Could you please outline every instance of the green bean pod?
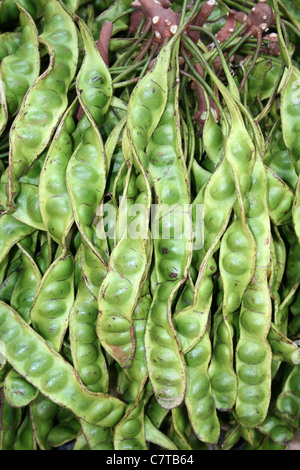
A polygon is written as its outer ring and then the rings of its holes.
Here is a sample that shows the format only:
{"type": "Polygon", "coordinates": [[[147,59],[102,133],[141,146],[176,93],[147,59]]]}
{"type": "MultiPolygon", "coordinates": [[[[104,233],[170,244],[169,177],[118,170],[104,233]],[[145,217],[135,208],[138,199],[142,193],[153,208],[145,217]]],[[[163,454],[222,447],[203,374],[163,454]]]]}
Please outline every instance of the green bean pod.
{"type": "Polygon", "coordinates": [[[271,392],[271,364],[272,354],[267,338],[271,324],[271,306],[267,276],[268,268],[270,261],[270,225],[268,214],[266,198],[267,188],[265,172],[259,154],[256,159],[252,177],[252,186],[248,195],[250,206],[247,216],[247,222],[256,242],[257,249],[255,273],[243,296],[239,322],[240,330],[239,340],[236,349],[236,368],[238,380],[238,389],[236,405],[236,415],[239,422],[246,427],[252,428],[262,423],[267,414],[271,392]]]}
{"type": "Polygon", "coordinates": [[[294,166],[291,160],[290,153],[285,144],[283,137],[281,128],[279,127],[272,136],[268,151],[264,157],[264,162],[267,167],[271,170],[285,183],[293,190],[296,188],[297,180],[297,174],[294,166]]]}
{"type": "Polygon", "coordinates": [[[36,263],[42,274],[44,275],[51,264],[52,263],[53,249],[51,241],[52,240],[50,235],[47,235],[42,233],[40,237],[40,250],[36,256],[36,263]]]}
{"type": "Polygon", "coordinates": [[[224,150],[224,136],[221,127],[217,123],[210,109],[206,120],[203,129],[203,145],[208,157],[211,161],[215,167],[216,167],[221,160],[222,154],[224,150]]]}
{"type": "Polygon", "coordinates": [[[298,98],[300,82],[300,71],[293,67],[288,81],[281,91],[281,99],[280,112],[283,136],[286,145],[290,152],[290,156],[298,175],[300,171],[300,149],[297,137],[298,131],[298,123],[300,111],[299,99],[298,98]]]}
{"type": "Polygon", "coordinates": [[[83,102],[81,102],[90,125],[88,126],[83,135],[82,141],[75,150],[68,163],[66,177],[67,187],[73,210],[73,215],[81,236],[84,241],[94,252],[104,264],[107,257],[105,250],[105,239],[98,236],[97,229],[97,220],[95,223],[95,218],[97,215],[97,210],[102,200],[106,184],[106,167],[104,149],[102,139],[94,120],[83,102]]]}
{"type": "Polygon", "coordinates": [[[17,220],[12,216],[8,214],[0,215],[0,233],[2,234],[0,242],[0,262],[2,262],[13,246],[18,242],[29,235],[33,233],[34,228],[21,222],[17,220]]]}
{"type": "Polygon", "coordinates": [[[73,212],[66,184],[66,172],[67,166],[73,152],[71,135],[75,128],[75,124],[72,116],[74,112],[77,101],[76,99],[66,112],[61,121],[53,138],[41,171],[39,182],[39,205],[43,221],[46,228],[52,237],[58,244],[62,245],[73,223],[73,212]]]}
{"type": "Polygon", "coordinates": [[[129,384],[127,393],[131,400],[136,401],[141,394],[144,386],[148,377],[148,373],[146,360],[145,343],[144,338],[148,313],[151,303],[151,297],[149,293],[144,294],[145,290],[147,293],[147,282],[143,289],[143,291],[133,314],[133,327],[135,343],[135,347],[131,365],[125,371],[129,379],[129,384]]]}
{"type": "Polygon", "coordinates": [[[142,401],[140,401],[135,403],[128,406],[128,409],[125,415],[122,419],[117,425],[114,430],[114,450],[147,450],[147,447],[145,439],[144,422],[144,406],[142,401]]]}
{"type": "Polygon", "coordinates": [[[146,414],[144,422],[145,436],[146,441],[159,446],[163,448],[163,449],[175,451],[178,450],[177,447],[172,440],[161,431],[155,427],[153,423],[150,420],[146,414]]]}
{"type": "Polygon", "coordinates": [[[49,433],[53,427],[56,414],[58,410],[58,405],[53,402],[41,394],[40,393],[30,405],[30,414],[34,433],[36,441],[40,450],[51,450],[52,448],[47,441],[47,437],[49,433]]]}
{"type": "Polygon", "coordinates": [[[29,450],[37,450],[37,444],[35,438],[29,412],[28,410],[18,430],[14,444],[14,450],[24,451],[29,450]]]}
{"type": "Polygon", "coordinates": [[[44,395],[59,405],[67,408],[77,416],[91,423],[110,427],[115,425],[120,420],[124,413],[124,403],[115,397],[106,394],[94,393],[87,390],[79,379],[73,367],[68,363],[40,336],[12,309],[1,301],[0,306],[0,340],[3,347],[1,351],[14,369],[22,375],[44,395]]]}
{"type": "Polygon", "coordinates": [[[298,363],[299,359],[292,368],[285,381],[281,392],[276,401],[276,407],[279,412],[286,418],[295,420],[300,418],[300,369],[298,363]]]}
{"type": "MultiPolygon", "coordinates": [[[[133,159],[138,171],[142,173],[139,177],[141,182],[140,193],[136,202],[144,205],[141,227],[146,227],[146,233],[139,235],[137,239],[128,238],[125,232],[120,241],[113,251],[110,259],[108,275],[101,287],[98,298],[99,314],[97,329],[97,333],[103,346],[109,353],[116,360],[124,367],[130,367],[134,351],[132,316],[139,296],[140,286],[145,278],[148,268],[149,241],[147,228],[149,224],[150,208],[150,189],[143,165],[146,156],[145,151],[147,144],[147,135],[151,135],[161,116],[163,109],[161,98],[165,96],[161,90],[161,86],[167,85],[167,78],[163,76],[163,83],[156,68],[141,80],[131,96],[128,109],[127,129],[122,138],[128,138],[128,142],[132,142],[132,151],[127,147],[130,153],[126,158],[131,159],[131,152],[133,152],[133,159]],[[146,118],[140,119],[145,104],[150,103],[149,99],[153,100],[154,93],[158,94],[153,107],[158,108],[147,114],[146,118]],[[126,313],[123,318],[117,310],[118,302],[126,303],[124,308],[126,313]],[[158,79],[159,86],[152,81],[158,79]],[[146,126],[148,116],[150,120],[148,126],[146,126]],[[114,335],[117,330],[118,336],[114,335]],[[130,278],[130,282],[126,279],[130,278]]],[[[166,70],[170,55],[169,49],[164,66],[166,70]]]]}
{"type": "Polygon", "coordinates": [[[11,55],[15,53],[20,46],[21,42],[21,33],[19,32],[5,32],[0,35],[0,59],[1,61],[6,57],[11,55]]]}
{"type": "Polygon", "coordinates": [[[221,448],[223,450],[229,450],[237,444],[240,439],[241,436],[239,424],[238,426],[234,427],[231,429],[230,429],[225,433],[221,448]]]}
{"type": "Polygon", "coordinates": [[[30,322],[30,310],[35,296],[41,281],[41,274],[36,264],[28,252],[19,244],[19,249],[21,250],[22,270],[16,282],[13,290],[10,304],[22,317],[25,321],[30,322]]]}
{"type": "MultiPolygon", "coordinates": [[[[14,23],[18,20],[19,11],[17,6],[15,0],[3,0],[0,5],[0,24],[1,26],[7,23],[14,23]]],[[[41,14],[44,8],[46,1],[44,0],[19,0],[19,4],[34,18],[32,19],[37,19],[41,14]]]]}
{"type": "Polygon", "coordinates": [[[106,428],[101,426],[97,426],[89,423],[85,421],[81,420],[81,424],[84,436],[85,436],[86,442],[90,450],[114,450],[113,441],[113,430],[110,428],[106,428]]]}
{"type": "Polygon", "coordinates": [[[216,270],[216,265],[213,255],[217,250],[219,246],[221,238],[228,224],[233,205],[236,198],[234,179],[233,173],[227,160],[224,158],[209,180],[204,190],[204,198],[202,202],[202,197],[199,201],[203,203],[204,243],[201,254],[201,261],[197,279],[195,284],[194,297],[192,305],[174,314],[173,320],[177,330],[182,349],[186,353],[195,345],[204,333],[206,329],[212,298],[213,284],[212,277],[216,270]],[[220,202],[222,199],[222,208],[220,208],[220,202]]]}
{"type": "Polygon", "coordinates": [[[154,228],[158,236],[154,235],[154,253],[156,274],[158,283],[150,310],[145,335],[146,354],[150,381],[159,402],[162,406],[170,409],[179,405],[183,400],[185,388],[185,376],[183,356],[172,319],[171,305],[176,292],[185,281],[192,254],[192,229],[190,215],[185,216],[190,199],[187,171],[181,146],[181,136],[179,130],[178,93],[179,89],[177,54],[177,42],[170,58],[170,64],[171,68],[167,75],[168,80],[167,99],[166,105],[159,122],[150,138],[146,151],[147,155],[145,163],[148,173],[152,181],[157,204],[154,216],[154,228]],[[180,237],[175,236],[177,227],[180,231],[180,237]]]}
{"type": "Polygon", "coordinates": [[[6,398],[8,402],[11,406],[21,408],[26,406],[34,400],[38,394],[38,390],[31,384],[26,381],[26,379],[19,374],[13,369],[8,372],[5,378],[4,383],[4,391],[6,398]]]}
{"type": "Polygon", "coordinates": [[[271,70],[272,66],[271,60],[260,59],[256,63],[253,68],[248,78],[248,89],[247,100],[249,104],[254,104],[258,96],[261,97],[262,87],[266,87],[265,82],[267,73],[271,70]]]}
{"type": "MultiPolygon", "coordinates": [[[[2,80],[5,87],[5,96],[6,104],[4,111],[0,110],[1,121],[0,122],[0,136],[6,126],[7,120],[17,114],[21,106],[24,96],[29,88],[39,76],[40,70],[40,58],[38,36],[38,32],[34,22],[31,17],[23,7],[16,0],[16,4],[20,11],[20,23],[22,28],[20,42],[20,47],[16,50],[14,54],[8,56],[1,61],[0,74],[0,80],[2,80]],[[3,116],[6,118],[3,121],[3,116]]],[[[4,105],[0,104],[1,109],[4,105]]]]}
{"type": "Polygon", "coordinates": [[[263,423],[259,426],[257,428],[260,432],[270,438],[274,443],[279,445],[286,446],[294,437],[294,431],[290,426],[277,416],[271,412],[269,412],[266,418],[263,423]]]}
{"type": "Polygon", "coordinates": [[[10,406],[5,397],[3,390],[0,390],[0,398],[1,402],[0,413],[0,450],[13,450],[13,448],[18,428],[20,424],[21,420],[21,415],[22,413],[20,408],[14,408],[10,406]]]}
{"type": "MultiPolygon", "coordinates": [[[[136,240],[132,239],[125,234],[112,252],[109,262],[108,269],[108,274],[101,285],[98,298],[99,317],[97,323],[97,334],[103,346],[112,357],[123,367],[130,367],[133,357],[135,344],[134,340],[133,313],[138,301],[139,296],[149,270],[149,260],[151,260],[151,246],[147,238],[136,240]]],[[[144,224],[147,223],[148,213],[146,213],[146,218],[144,224]]]]}
{"type": "Polygon", "coordinates": [[[292,220],[292,209],[294,201],[294,194],[292,190],[270,169],[266,167],[267,187],[267,199],[269,214],[271,219],[273,223],[277,226],[288,223],[292,220]]]}
{"type": "MultiPolygon", "coordinates": [[[[16,209],[13,215],[15,219],[26,224],[31,226],[36,229],[43,231],[46,229],[43,223],[39,207],[38,192],[38,187],[28,184],[21,183],[19,185],[20,191],[16,198],[16,209]]],[[[1,204],[4,204],[4,198],[5,184],[3,181],[0,185],[0,200],[1,204]]],[[[2,175],[2,180],[7,180],[7,172],[2,175]]]]}
{"type": "Polygon", "coordinates": [[[91,449],[87,442],[86,438],[82,430],[80,430],[78,434],[74,443],[73,450],[76,451],[90,450],[91,449]]]}
{"type": "MultiPolygon", "coordinates": [[[[158,430],[161,426],[163,422],[170,412],[171,411],[161,407],[156,398],[154,394],[152,396],[147,404],[147,415],[150,420],[158,430]]],[[[175,411],[178,408],[174,408],[175,411]]]]}
{"type": "Polygon", "coordinates": [[[188,443],[188,438],[185,432],[189,424],[187,418],[187,414],[182,405],[176,408],[172,409],[172,426],[169,434],[171,439],[179,450],[193,450],[189,442],[188,443]]]}
{"type": "Polygon", "coordinates": [[[81,105],[83,102],[88,109],[95,123],[99,126],[103,119],[104,114],[106,113],[109,107],[112,94],[112,86],[110,74],[98,50],[94,40],[89,30],[84,22],[78,17],[75,18],[79,26],[85,51],[85,56],[76,81],[76,86],[78,91],[78,95],[81,105]]]}
{"type": "Polygon", "coordinates": [[[98,314],[97,299],[92,296],[87,287],[82,277],[79,284],[75,301],[70,313],[69,327],[70,341],[72,355],[74,367],[85,386],[90,390],[94,392],[107,392],[108,388],[108,374],[106,362],[97,338],[95,327],[98,314]]]}
{"type": "Polygon", "coordinates": [[[294,225],[295,232],[297,236],[300,245],[300,194],[300,177],[299,175],[298,181],[295,192],[295,197],[292,210],[293,225],[294,225]]]}
{"type": "Polygon", "coordinates": [[[271,326],[268,337],[272,350],[274,360],[283,361],[292,366],[300,359],[300,351],[298,346],[297,348],[297,344],[288,338],[278,329],[277,325],[272,323],[271,326]]]}
{"type": "Polygon", "coordinates": [[[68,325],[69,314],[74,301],[74,260],[72,254],[63,252],[53,263],[48,269],[44,275],[31,307],[30,316],[34,329],[42,335],[53,348],[59,351],[68,325]]]}
{"type": "Polygon", "coordinates": [[[185,397],[185,404],[187,408],[190,423],[195,433],[200,441],[213,444],[217,443],[220,433],[220,424],[217,416],[215,402],[212,394],[209,374],[208,370],[211,354],[211,345],[208,328],[205,333],[195,346],[189,352],[185,354],[186,369],[187,377],[187,387],[185,397]]]}
{"type": "Polygon", "coordinates": [[[82,274],[85,280],[86,286],[89,291],[94,298],[97,299],[99,292],[100,287],[104,279],[107,274],[107,267],[95,254],[88,246],[83,244],[82,249],[81,266],[82,274]]]}
{"type": "Polygon", "coordinates": [[[64,416],[64,410],[60,409],[55,417],[59,422],[54,425],[47,436],[47,440],[51,448],[59,448],[65,444],[69,443],[75,439],[78,433],[81,428],[80,423],[73,413],[70,414],[70,416],[64,416]],[[62,416],[59,415],[62,414],[62,416]]]}
{"type": "Polygon", "coordinates": [[[50,53],[50,63],[48,69],[38,78],[26,94],[19,113],[10,132],[9,174],[7,190],[8,200],[8,205],[13,207],[13,202],[19,191],[18,181],[23,174],[27,172],[31,165],[47,146],[67,106],[67,92],[76,72],[78,56],[78,41],[75,25],[58,0],[49,0],[46,4],[44,13],[45,27],[40,39],[50,53]]]}

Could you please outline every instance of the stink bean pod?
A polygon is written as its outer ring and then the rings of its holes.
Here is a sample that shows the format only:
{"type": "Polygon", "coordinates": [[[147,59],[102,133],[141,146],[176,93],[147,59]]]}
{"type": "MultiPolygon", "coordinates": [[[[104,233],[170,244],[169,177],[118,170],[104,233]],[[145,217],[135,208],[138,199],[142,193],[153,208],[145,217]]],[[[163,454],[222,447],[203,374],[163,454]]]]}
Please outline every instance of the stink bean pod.
{"type": "Polygon", "coordinates": [[[26,379],[19,374],[12,368],[7,374],[4,381],[4,387],[3,387],[6,398],[9,404],[14,407],[20,408],[24,407],[30,403],[37,397],[38,391],[34,386],[26,381],[26,379]]]}
{"type": "Polygon", "coordinates": [[[79,284],[75,301],[70,313],[69,327],[70,343],[74,367],[85,386],[90,390],[94,392],[106,392],[108,389],[108,374],[106,362],[102,351],[97,339],[95,327],[98,314],[97,299],[92,296],[87,287],[82,277],[79,284]]]}
{"type": "Polygon", "coordinates": [[[277,399],[276,403],[276,407],[279,412],[284,416],[289,419],[295,420],[300,418],[300,370],[299,365],[294,365],[291,370],[286,379],[282,390],[277,399]]]}
{"type": "Polygon", "coordinates": [[[66,12],[58,0],[51,0],[46,3],[44,15],[45,25],[43,32],[39,38],[49,51],[50,61],[48,69],[36,80],[25,96],[19,113],[14,123],[10,133],[9,177],[7,186],[8,206],[13,206],[13,202],[19,191],[18,181],[23,174],[27,172],[30,166],[46,147],[67,106],[67,92],[76,71],[78,56],[78,41],[76,28],[71,18],[66,12]]]}
{"type": "MultiPolygon", "coordinates": [[[[185,389],[185,377],[183,356],[180,345],[172,319],[171,307],[173,299],[178,289],[185,281],[191,260],[192,227],[190,217],[184,217],[186,206],[190,201],[190,189],[187,183],[187,171],[181,146],[181,136],[179,131],[178,94],[179,90],[177,52],[178,42],[170,52],[170,69],[167,74],[166,106],[154,131],[147,146],[147,156],[144,163],[152,182],[158,206],[154,218],[158,237],[154,239],[154,255],[156,266],[156,274],[158,283],[150,310],[145,335],[146,355],[150,380],[155,394],[162,407],[173,408],[177,406],[183,401],[185,389]],[[177,226],[181,231],[181,238],[175,236],[177,226]],[[160,213],[160,209],[164,210],[167,206],[167,213],[160,213]],[[169,233],[166,237],[165,229],[169,229],[169,233]]],[[[165,60],[162,54],[161,59],[165,60]]]]}
{"type": "Polygon", "coordinates": [[[21,39],[21,33],[19,32],[5,32],[7,33],[2,33],[0,36],[0,59],[2,62],[3,58],[15,53],[18,48],[19,48],[21,39]]]}
{"type": "Polygon", "coordinates": [[[94,425],[85,421],[81,420],[81,424],[82,430],[88,446],[88,449],[93,450],[113,450],[114,446],[113,445],[113,430],[110,428],[99,426],[94,425]]]}
{"type": "Polygon", "coordinates": [[[77,78],[77,87],[79,100],[88,108],[93,119],[98,126],[103,121],[103,117],[107,111],[109,107],[112,94],[112,88],[111,77],[107,67],[100,54],[89,30],[84,22],[80,17],[76,17],[76,20],[79,26],[84,47],[85,55],[80,71],[77,78]]]}
{"type": "Polygon", "coordinates": [[[13,450],[13,448],[18,428],[20,424],[21,420],[21,415],[22,413],[20,408],[14,408],[10,406],[5,397],[3,390],[0,390],[0,398],[1,402],[0,413],[0,424],[1,422],[0,431],[0,450],[13,450]]]}
{"type": "Polygon", "coordinates": [[[49,346],[41,336],[37,333],[9,306],[1,301],[0,306],[0,339],[5,346],[5,353],[7,361],[12,365],[14,369],[22,375],[44,395],[57,404],[70,410],[77,416],[91,423],[110,427],[115,425],[120,420],[124,413],[125,404],[120,400],[108,394],[93,393],[84,388],[73,367],[68,363],[53,349],[49,346]]]}
{"type": "Polygon", "coordinates": [[[114,450],[147,450],[145,438],[144,423],[144,409],[143,402],[141,401],[129,405],[128,410],[125,415],[115,428],[114,433],[114,450]]]}
{"type": "Polygon", "coordinates": [[[42,168],[39,180],[39,204],[42,218],[45,226],[55,241],[61,245],[64,244],[64,240],[71,227],[73,220],[73,214],[70,200],[67,189],[65,177],[68,163],[72,153],[72,142],[71,135],[75,128],[75,124],[72,117],[77,101],[76,99],[66,112],[61,121],[53,138],[42,168]]]}
{"type": "Polygon", "coordinates": [[[187,388],[185,397],[185,401],[191,425],[198,438],[203,442],[214,444],[218,441],[220,433],[220,426],[216,411],[215,401],[212,394],[210,380],[208,370],[211,354],[211,345],[208,328],[205,333],[195,346],[185,355],[186,366],[187,370],[187,388]]]}
{"type": "Polygon", "coordinates": [[[30,414],[36,441],[40,450],[51,450],[51,447],[47,441],[47,437],[50,431],[53,427],[54,422],[58,409],[58,405],[53,402],[39,393],[37,397],[31,402],[30,407],[30,414]]]}
{"type": "Polygon", "coordinates": [[[19,428],[17,433],[16,438],[14,445],[14,450],[24,451],[27,450],[37,450],[37,445],[34,434],[32,424],[30,417],[29,411],[27,410],[26,414],[19,428]]]}
{"type": "Polygon", "coordinates": [[[74,301],[74,259],[71,253],[63,252],[52,264],[45,273],[41,281],[32,304],[30,312],[30,316],[32,324],[36,331],[40,333],[55,350],[59,351],[61,347],[68,325],[70,311],[74,301]]]}
{"type": "MultiPolygon", "coordinates": [[[[15,3],[20,11],[20,21],[22,29],[20,40],[20,47],[16,50],[14,54],[10,55],[2,60],[0,70],[0,79],[3,83],[5,88],[6,113],[0,112],[1,117],[6,114],[6,121],[17,114],[21,106],[25,93],[38,77],[40,72],[40,58],[38,38],[38,32],[34,22],[25,9],[21,7],[20,3],[16,1],[15,3]]],[[[0,134],[2,133],[7,123],[1,119],[0,124],[0,134]]],[[[1,101],[0,106],[3,106],[1,101]]]]}
{"type": "Polygon", "coordinates": [[[28,252],[19,244],[19,249],[21,250],[22,270],[15,284],[10,303],[13,308],[20,314],[25,321],[30,322],[30,310],[35,296],[41,281],[41,274],[36,264],[28,252]]]}
{"type": "Polygon", "coordinates": [[[253,277],[243,296],[239,322],[240,328],[240,335],[236,351],[236,366],[238,381],[238,389],[236,405],[236,414],[239,421],[242,425],[252,428],[262,423],[267,414],[271,393],[271,364],[272,354],[267,338],[271,324],[271,304],[267,277],[267,273],[270,260],[270,227],[266,199],[267,188],[266,179],[262,162],[258,154],[252,175],[252,186],[248,196],[250,205],[249,211],[247,215],[247,221],[255,239],[257,248],[256,263],[256,269],[253,277]]]}
{"type": "Polygon", "coordinates": [[[90,124],[84,132],[82,141],[75,150],[68,163],[66,177],[68,191],[72,205],[74,218],[83,240],[95,253],[101,259],[104,265],[107,256],[105,252],[105,240],[97,236],[97,222],[95,222],[96,213],[104,194],[106,179],[106,172],[104,148],[101,136],[96,125],[87,108],[84,108],[90,124]]]}

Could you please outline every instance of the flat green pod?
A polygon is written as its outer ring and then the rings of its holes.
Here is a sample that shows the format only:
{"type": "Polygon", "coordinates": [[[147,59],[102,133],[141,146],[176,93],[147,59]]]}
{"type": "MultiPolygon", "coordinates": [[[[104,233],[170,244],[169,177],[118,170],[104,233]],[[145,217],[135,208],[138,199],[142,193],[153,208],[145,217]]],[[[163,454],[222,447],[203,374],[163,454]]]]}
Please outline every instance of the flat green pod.
{"type": "Polygon", "coordinates": [[[74,303],[70,312],[69,325],[70,344],[74,367],[85,386],[90,390],[94,392],[107,392],[109,379],[106,361],[95,331],[98,314],[97,298],[96,300],[89,291],[83,278],[81,278],[74,303]]]}
{"type": "MultiPolygon", "coordinates": [[[[113,439],[113,431],[111,428],[107,428],[100,426],[93,425],[82,420],[81,421],[82,431],[84,436],[86,445],[87,445],[89,450],[114,450],[113,439]]],[[[77,441],[75,444],[76,448],[79,445],[77,441]]]]}
{"type": "Polygon", "coordinates": [[[300,244],[300,177],[299,175],[298,181],[295,192],[295,197],[292,210],[293,225],[294,225],[295,232],[297,236],[299,244],[300,244]]]}
{"type": "Polygon", "coordinates": [[[40,450],[50,450],[52,449],[48,442],[47,438],[49,433],[53,427],[55,419],[59,406],[41,394],[37,394],[39,395],[31,402],[30,407],[30,413],[31,419],[36,441],[40,450]]]}
{"type": "Polygon", "coordinates": [[[169,435],[171,439],[179,450],[192,450],[188,437],[185,432],[189,425],[189,423],[186,411],[182,405],[172,410],[172,426],[170,430],[169,435]]]}
{"type": "Polygon", "coordinates": [[[288,223],[292,220],[292,211],[294,200],[294,194],[292,190],[270,169],[266,167],[267,187],[267,198],[269,214],[271,219],[273,223],[277,226],[288,223]]]}
{"type": "Polygon", "coordinates": [[[18,181],[23,174],[27,172],[32,163],[46,148],[68,104],[67,92],[76,72],[78,56],[78,39],[75,25],[58,0],[51,0],[46,3],[44,14],[44,28],[39,40],[46,46],[50,56],[50,63],[48,68],[36,81],[26,94],[10,135],[9,176],[7,190],[9,206],[13,206],[13,202],[19,191],[18,181]]]}
{"type": "Polygon", "coordinates": [[[11,302],[12,294],[19,276],[20,276],[22,267],[20,265],[19,267],[11,272],[1,284],[0,287],[0,299],[5,302],[9,303],[11,302]]]}
{"type": "Polygon", "coordinates": [[[21,33],[19,32],[5,32],[0,35],[0,61],[2,61],[4,57],[6,57],[15,53],[18,48],[19,48],[21,40],[21,33]]]}
{"type": "Polygon", "coordinates": [[[212,394],[209,374],[208,370],[211,354],[211,342],[209,336],[208,328],[205,333],[195,346],[191,350],[185,354],[186,369],[187,377],[187,387],[185,397],[185,403],[191,425],[198,439],[203,442],[212,444],[216,444],[220,435],[220,424],[217,416],[215,400],[212,394]]]}
{"type": "Polygon", "coordinates": [[[282,361],[292,366],[300,359],[300,351],[297,343],[291,340],[282,333],[275,324],[271,323],[271,328],[268,335],[268,339],[270,343],[272,350],[273,355],[273,359],[278,361],[282,361]]]}
{"type": "Polygon", "coordinates": [[[257,249],[255,274],[244,293],[239,319],[239,338],[236,348],[236,369],[238,380],[238,390],[235,411],[239,423],[245,427],[252,428],[257,426],[263,422],[267,414],[271,396],[271,371],[272,351],[267,338],[271,327],[271,319],[272,309],[268,281],[268,269],[270,261],[270,245],[271,241],[270,222],[268,215],[267,200],[267,187],[265,169],[258,154],[252,175],[252,185],[248,195],[250,206],[247,215],[247,222],[254,237],[257,249]]]}
{"type": "Polygon", "coordinates": [[[42,218],[45,226],[52,237],[59,244],[63,244],[67,234],[71,227],[74,220],[71,203],[67,189],[66,182],[66,172],[67,166],[73,152],[73,148],[71,135],[75,127],[73,116],[77,102],[76,98],[64,115],[58,127],[50,145],[41,173],[39,183],[39,204],[42,218]]]}
{"type": "Polygon", "coordinates": [[[37,333],[11,308],[4,303],[0,301],[0,330],[1,352],[10,364],[45,396],[59,405],[69,409],[78,417],[92,423],[110,427],[115,425],[123,416],[125,405],[122,401],[108,394],[92,393],[84,387],[73,367],[67,362],[37,333]]]}
{"type": "Polygon", "coordinates": [[[88,444],[85,436],[82,430],[81,430],[76,437],[75,444],[74,442],[73,450],[76,451],[91,450],[88,444]]]}
{"type": "Polygon", "coordinates": [[[145,419],[145,436],[146,442],[148,442],[159,446],[163,448],[163,449],[175,451],[179,449],[177,447],[175,444],[172,440],[156,427],[154,425],[148,417],[146,414],[145,419]]]}
{"type": "Polygon", "coordinates": [[[270,411],[267,416],[263,423],[257,428],[260,432],[268,437],[274,443],[282,446],[286,446],[289,442],[293,440],[295,432],[285,421],[270,411]]]}
{"type": "Polygon", "coordinates": [[[32,304],[30,312],[30,318],[34,329],[41,334],[52,347],[58,351],[60,350],[68,325],[70,311],[74,301],[74,258],[70,253],[64,252],[50,266],[44,275],[41,281],[32,304]]]}
{"type": "Polygon", "coordinates": [[[2,214],[0,217],[0,231],[1,235],[0,244],[0,261],[1,263],[14,245],[21,240],[34,232],[34,228],[19,221],[12,216],[8,214],[2,214]]]}
{"type": "Polygon", "coordinates": [[[75,18],[79,26],[84,47],[85,54],[81,68],[77,77],[76,85],[79,94],[80,102],[84,104],[89,111],[96,124],[99,126],[103,119],[103,118],[109,107],[112,94],[112,83],[110,74],[108,69],[98,50],[97,46],[86,24],[78,17],[75,18]]]}
{"type": "Polygon", "coordinates": [[[30,322],[30,310],[35,296],[42,278],[41,274],[36,264],[30,254],[19,245],[21,252],[22,269],[15,284],[11,299],[11,305],[22,317],[25,321],[30,322]]]}
{"type": "Polygon", "coordinates": [[[68,163],[66,177],[67,187],[73,210],[74,219],[84,242],[104,261],[106,257],[105,250],[105,241],[97,233],[97,211],[102,200],[106,184],[106,166],[103,142],[99,131],[88,110],[85,109],[90,125],[85,131],[81,142],[72,155],[68,163]]]}
{"type": "MultiPolygon", "coordinates": [[[[35,185],[20,183],[20,191],[16,199],[16,209],[13,214],[13,217],[17,220],[34,228],[38,230],[45,231],[45,227],[43,223],[39,207],[38,194],[38,189],[35,185]]],[[[2,175],[2,181],[0,184],[0,204],[5,207],[5,191],[6,183],[3,181],[7,181],[6,175],[2,175]]]]}
{"type": "Polygon", "coordinates": [[[114,450],[125,450],[129,451],[138,450],[147,450],[147,447],[145,439],[144,420],[144,406],[142,401],[140,401],[128,406],[128,410],[125,415],[122,419],[117,425],[114,430],[114,450]]]}
{"type": "Polygon", "coordinates": [[[17,433],[18,428],[21,422],[21,418],[22,412],[20,408],[14,408],[10,406],[6,399],[2,389],[0,391],[1,408],[0,406],[0,450],[14,450],[14,444],[17,433]]]}
{"type": "Polygon", "coordinates": [[[283,136],[285,143],[290,152],[291,159],[295,167],[297,175],[300,169],[300,149],[297,134],[298,136],[297,123],[299,118],[300,112],[299,100],[297,98],[299,92],[300,76],[299,70],[294,67],[292,67],[290,76],[281,91],[281,98],[280,113],[283,136]]]}
{"type": "MultiPolygon", "coordinates": [[[[18,1],[15,2],[19,10],[20,14],[21,35],[19,48],[12,54],[6,57],[1,61],[0,74],[0,78],[3,82],[5,89],[5,97],[7,109],[7,119],[16,115],[20,108],[26,92],[38,77],[40,72],[40,56],[39,49],[38,32],[34,22],[31,17],[18,1]]],[[[0,122],[0,126],[1,132],[5,129],[6,123],[0,122]]],[[[0,107],[3,106],[1,101],[0,107]]],[[[2,110],[0,114],[2,117],[2,110]]]]}
{"type": "Polygon", "coordinates": [[[21,408],[26,406],[32,402],[37,396],[38,390],[23,377],[13,369],[8,372],[5,378],[4,385],[4,392],[7,400],[10,405],[17,408],[21,408]]]}
{"type": "Polygon", "coordinates": [[[27,410],[26,414],[18,430],[14,444],[14,450],[23,451],[37,450],[37,444],[35,438],[31,421],[29,411],[27,410]]]}
{"type": "Polygon", "coordinates": [[[276,403],[276,408],[282,415],[288,419],[297,420],[300,418],[300,368],[298,363],[299,359],[298,357],[298,361],[296,360],[287,377],[283,385],[282,391],[277,398],[276,403]]]}
{"type": "Polygon", "coordinates": [[[47,440],[49,445],[53,448],[61,447],[65,444],[69,443],[74,440],[77,436],[78,432],[81,428],[80,424],[77,418],[75,418],[70,421],[56,424],[51,428],[51,429],[47,436],[47,440]]]}

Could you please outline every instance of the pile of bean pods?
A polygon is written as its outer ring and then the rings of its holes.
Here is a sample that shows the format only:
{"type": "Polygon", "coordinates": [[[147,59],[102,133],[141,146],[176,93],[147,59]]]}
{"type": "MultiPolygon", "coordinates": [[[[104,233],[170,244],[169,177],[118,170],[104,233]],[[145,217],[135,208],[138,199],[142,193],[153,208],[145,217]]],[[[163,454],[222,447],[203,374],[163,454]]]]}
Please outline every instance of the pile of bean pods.
{"type": "Polygon", "coordinates": [[[54,450],[68,443],[72,450],[224,450],[233,449],[278,450],[298,448],[300,413],[300,137],[300,9],[298,0],[207,0],[115,0],[1,0],[0,5],[0,446],[2,450],[54,450]],[[126,219],[140,236],[130,235],[123,225],[126,219]],[[195,243],[196,234],[202,232],[202,243],[195,243]]]}

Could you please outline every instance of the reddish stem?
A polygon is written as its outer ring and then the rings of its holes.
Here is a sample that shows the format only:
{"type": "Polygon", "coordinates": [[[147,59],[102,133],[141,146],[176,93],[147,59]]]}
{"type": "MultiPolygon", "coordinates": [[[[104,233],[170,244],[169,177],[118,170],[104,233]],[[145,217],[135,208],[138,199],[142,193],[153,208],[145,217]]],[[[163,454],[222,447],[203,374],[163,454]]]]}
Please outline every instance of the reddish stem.
{"type": "Polygon", "coordinates": [[[113,29],[113,23],[108,21],[104,21],[97,43],[98,50],[101,56],[107,67],[109,66],[109,57],[108,59],[109,51],[109,46],[113,29]]]}

